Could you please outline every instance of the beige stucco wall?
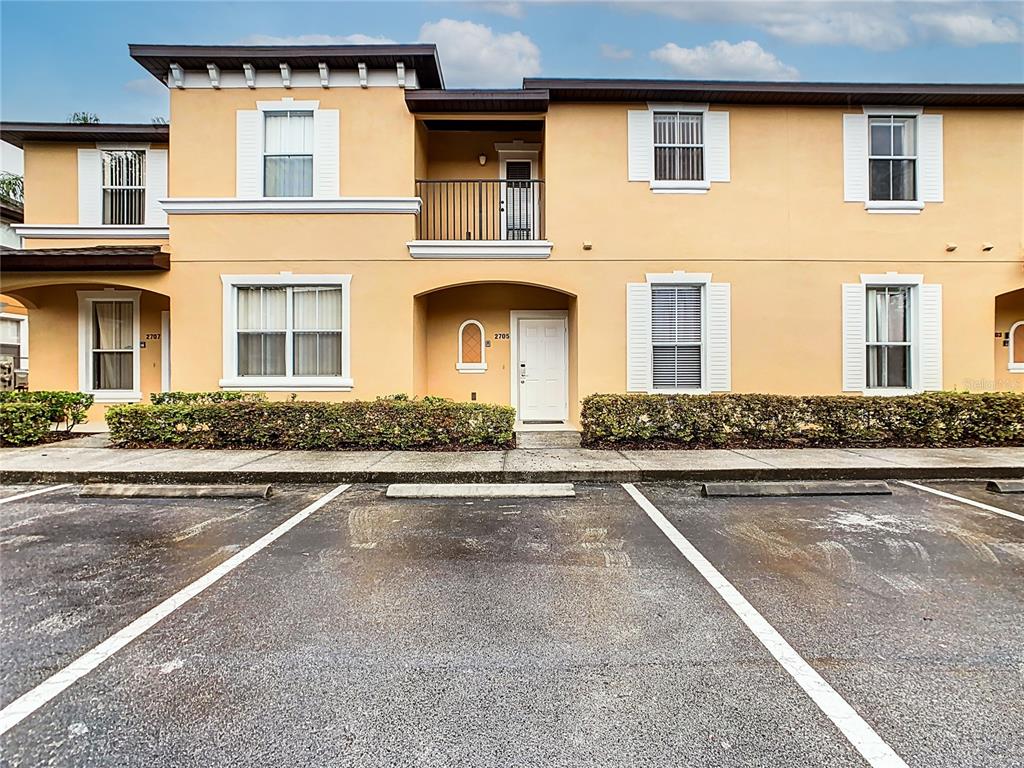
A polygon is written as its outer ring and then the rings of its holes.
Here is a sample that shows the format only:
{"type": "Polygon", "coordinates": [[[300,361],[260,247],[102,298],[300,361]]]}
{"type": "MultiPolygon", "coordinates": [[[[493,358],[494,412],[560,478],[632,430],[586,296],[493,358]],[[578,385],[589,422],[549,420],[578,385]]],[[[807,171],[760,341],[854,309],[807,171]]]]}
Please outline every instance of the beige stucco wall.
{"type": "MultiPolygon", "coordinates": [[[[731,107],[731,183],[715,184],[707,195],[658,195],[626,178],[626,111],[630,105],[553,104],[545,122],[544,147],[547,234],[555,247],[550,260],[412,260],[404,243],[416,236],[414,215],[171,215],[171,271],[162,275],[117,275],[117,284],[147,288],[171,296],[172,386],[178,389],[215,389],[222,374],[222,274],[351,274],[352,392],[302,392],[300,398],[347,399],[406,392],[508,402],[508,350],[492,338],[508,324],[508,310],[534,308],[557,294],[479,284],[506,283],[554,288],[570,310],[570,373],[574,416],[577,396],[625,389],[625,285],[651,272],[712,272],[713,280],[732,284],[732,384],[737,392],[836,393],[841,390],[841,283],[859,282],[861,273],[922,273],[926,282],[943,284],[944,387],[978,390],[1021,385],[999,371],[999,349],[993,350],[993,329],[1001,330],[1018,308],[996,310],[995,296],[1024,287],[1024,111],[944,110],[945,203],[928,205],[921,215],[873,215],[842,199],[842,109],[731,107]],[[455,374],[455,329],[470,315],[482,320],[492,344],[487,375],[455,374]],[[435,290],[469,283],[475,286],[417,299],[435,290]]],[[[234,109],[253,108],[257,99],[314,98],[341,110],[341,186],[343,195],[411,195],[416,175],[485,177],[498,169],[496,158],[481,169],[478,145],[494,144],[494,136],[477,136],[471,146],[425,134],[406,110],[399,89],[178,90],[172,93],[171,189],[178,196],[218,197],[234,195],[234,109]]],[[[30,295],[50,303],[55,319],[32,325],[33,369],[54,386],[76,387],[77,370],[61,363],[69,339],[59,296],[36,288],[30,295]]],[[[11,287],[69,282],[69,276],[4,276],[11,287]]],[[[27,152],[27,174],[40,167],[27,152]]]]}

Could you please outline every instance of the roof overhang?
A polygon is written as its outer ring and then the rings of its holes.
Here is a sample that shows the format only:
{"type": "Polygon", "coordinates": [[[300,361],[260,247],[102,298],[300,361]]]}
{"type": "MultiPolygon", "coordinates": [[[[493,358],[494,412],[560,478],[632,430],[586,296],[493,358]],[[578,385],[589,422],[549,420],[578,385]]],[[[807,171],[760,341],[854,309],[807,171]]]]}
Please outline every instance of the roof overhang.
{"type": "Polygon", "coordinates": [[[912,84],[890,83],[819,83],[662,80],[525,78],[523,84],[524,89],[546,91],[551,101],[599,102],[640,102],[666,100],[720,104],[734,103],[760,105],[858,106],[875,104],[917,106],[978,107],[1024,107],[1024,84],[912,84]]]}
{"type": "Polygon", "coordinates": [[[223,70],[243,70],[243,65],[248,64],[257,69],[278,70],[283,63],[295,70],[318,70],[321,62],[331,69],[357,69],[361,63],[370,69],[389,68],[393,70],[399,62],[407,68],[415,69],[420,87],[444,88],[437,48],[434,44],[336,45],[314,46],[150,45],[146,44],[130,44],[129,55],[165,85],[172,63],[186,70],[200,70],[205,72],[211,64],[223,70]]]}
{"type": "Polygon", "coordinates": [[[542,89],[458,90],[432,90],[420,89],[406,91],[405,97],[408,110],[413,113],[545,113],[548,108],[549,99],[548,92],[542,89]]]}
{"type": "Polygon", "coordinates": [[[165,271],[170,268],[169,255],[158,246],[94,246],[75,248],[11,249],[0,250],[0,269],[4,272],[78,272],[165,271]]]}
{"type": "Polygon", "coordinates": [[[79,142],[84,143],[107,142],[134,142],[167,143],[169,139],[169,125],[163,124],[64,123],[20,122],[0,122],[0,139],[21,148],[25,142],[79,142]]]}

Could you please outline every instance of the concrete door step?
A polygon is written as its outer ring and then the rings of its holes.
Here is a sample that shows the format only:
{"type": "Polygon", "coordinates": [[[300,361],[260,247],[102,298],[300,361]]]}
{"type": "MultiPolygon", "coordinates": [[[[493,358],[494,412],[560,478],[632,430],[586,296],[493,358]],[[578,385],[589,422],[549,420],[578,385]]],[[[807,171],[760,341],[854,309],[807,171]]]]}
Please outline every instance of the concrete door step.
{"type": "Polygon", "coordinates": [[[579,448],[581,444],[581,434],[578,430],[566,429],[527,430],[516,430],[516,448],[538,449],[551,448],[579,448]]]}
{"type": "Polygon", "coordinates": [[[570,483],[481,483],[454,484],[433,483],[417,483],[413,484],[390,484],[386,492],[387,498],[549,498],[575,497],[574,485],[570,483]]]}

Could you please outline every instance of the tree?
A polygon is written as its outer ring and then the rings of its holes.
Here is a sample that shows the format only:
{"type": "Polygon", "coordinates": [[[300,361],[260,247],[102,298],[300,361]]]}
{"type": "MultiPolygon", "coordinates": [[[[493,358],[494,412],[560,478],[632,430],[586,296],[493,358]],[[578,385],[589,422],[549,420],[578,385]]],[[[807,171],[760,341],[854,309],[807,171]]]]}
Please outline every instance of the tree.
{"type": "Polygon", "coordinates": [[[83,111],[77,111],[70,114],[67,119],[67,123],[86,124],[93,124],[100,123],[100,119],[98,115],[94,113],[83,111]]]}
{"type": "Polygon", "coordinates": [[[0,198],[19,203],[23,201],[24,184],[22,176],[7,172],[0,172],[0,198]]]}

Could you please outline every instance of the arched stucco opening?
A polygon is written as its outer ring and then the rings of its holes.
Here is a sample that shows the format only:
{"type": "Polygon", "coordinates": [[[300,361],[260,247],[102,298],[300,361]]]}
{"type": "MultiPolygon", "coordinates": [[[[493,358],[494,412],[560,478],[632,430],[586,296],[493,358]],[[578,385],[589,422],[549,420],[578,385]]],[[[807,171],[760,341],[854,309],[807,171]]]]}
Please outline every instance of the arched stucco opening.
{"type": "Polygon", "coordinates": [[[516,406],[520,415],[535,416],[534,421],[578,422],[576,318],[576,297],[567,291],[528,283],[504,282],[468,282],[425,291],[414,297],[414,392],[419,396],[430,395],[447,397],[460,401],[474,401],[516,406]],[[482,327],[482,365],[460,364],[460,338],[469,321],[482,327]],[[533,404],[531,414],[525,410],[527,402],[533,404]],[[538,385],[536,378],[542,376],[546,383],[538,385]]]}
{"type": "Polygon", "coordinates": [[[994,356],[995,390],[1024,391],[1024,287],[996,296],[994,304],[995,316],[994,356]]]}

